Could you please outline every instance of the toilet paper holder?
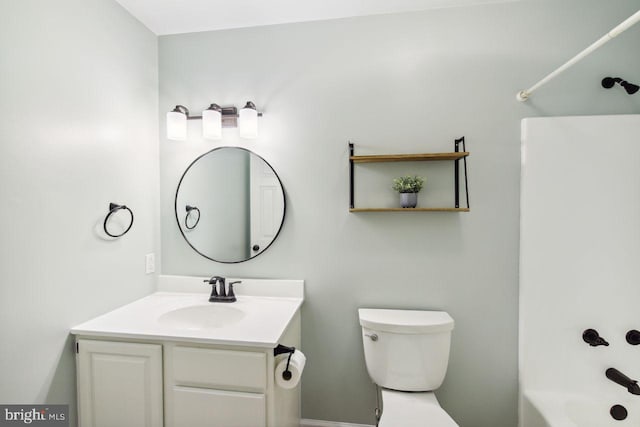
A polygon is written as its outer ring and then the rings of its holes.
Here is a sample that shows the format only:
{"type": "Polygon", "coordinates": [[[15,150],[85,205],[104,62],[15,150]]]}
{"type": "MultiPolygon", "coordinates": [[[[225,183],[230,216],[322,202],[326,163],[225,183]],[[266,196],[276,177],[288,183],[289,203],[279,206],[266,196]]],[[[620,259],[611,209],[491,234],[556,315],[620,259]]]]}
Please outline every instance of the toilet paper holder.
{"type": "Polygon", "coordinates": [[[295,347],[290,347],[279,344],[274,348],[274,357],[283,354],[289,353],[286,367],[282,374],[283,379],[287,381],[291,379],[292,375],[291,371],[289,369],[289,365],[293,354],[296,350],[295,347]]]}

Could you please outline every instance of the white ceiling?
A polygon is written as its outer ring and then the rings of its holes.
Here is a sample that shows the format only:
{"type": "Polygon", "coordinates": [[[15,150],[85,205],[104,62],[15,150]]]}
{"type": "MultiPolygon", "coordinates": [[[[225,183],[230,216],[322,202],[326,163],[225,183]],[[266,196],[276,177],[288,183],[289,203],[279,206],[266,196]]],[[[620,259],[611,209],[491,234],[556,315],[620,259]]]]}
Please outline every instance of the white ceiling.
{"type": "Polygon", "coordinates": [[[297,22],[313,21],[358,16],[417,11],[429,9],[515,1],[519,0],[115,0],[158,36],[159,35],[206,31],[297,22]]]}

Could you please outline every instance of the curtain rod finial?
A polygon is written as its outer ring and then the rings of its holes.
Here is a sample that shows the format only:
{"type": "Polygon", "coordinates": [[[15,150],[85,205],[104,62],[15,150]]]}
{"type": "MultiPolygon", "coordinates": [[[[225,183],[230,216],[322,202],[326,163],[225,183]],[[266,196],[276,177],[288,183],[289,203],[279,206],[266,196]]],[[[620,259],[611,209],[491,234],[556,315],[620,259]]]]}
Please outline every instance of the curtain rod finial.
{"type": "Polygon", "coordinates": [[[522,102],[526,101],[529,97],[529,93],[527,91],[523,90],[516,94],[516,99],[521,102],[522,102]]]}

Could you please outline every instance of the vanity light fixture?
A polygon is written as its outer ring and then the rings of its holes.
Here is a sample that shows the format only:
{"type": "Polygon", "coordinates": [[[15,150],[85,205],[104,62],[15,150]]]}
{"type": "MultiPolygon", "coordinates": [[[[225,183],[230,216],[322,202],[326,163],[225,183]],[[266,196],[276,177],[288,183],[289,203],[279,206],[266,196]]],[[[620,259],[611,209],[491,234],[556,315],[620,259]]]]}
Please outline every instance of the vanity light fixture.
{"type": "Polygon", "coordinates": [[[258,112],[254,103],[249,100],[239,114],[236,106],[228,107],[221,107],[217,104],[213,103],[204,111],[201,116],[191,116],[188,109],[182,105],[178,105],[171,111],[167,113],[166,123],[167,129],[167,138],[181,141],[186,139],[187,135],[187,120],[202,120],[202,130],[204,139],[221,139],[222,135],[221,129],[238,127],[241,138],[255,139],[258,135],[257,117],[261,117],[262,113],[258,112]]]}
{"type": "Polygon", "coordinates": [[[187,132],[187,120],[189,116],[189,113],[187,108],[181,105],[177,105],[172,111],[167,113],[166,119],[167,133],[167,138],[174,140],[185,140],[187,132]]]}
{"type": "Polygon", "coordinates": [[[221,139],[222,135],[222,110],[220,106],[214,103],[202,112],[202,128],[203,138],[216,140],[221,139]]]}
{"type": "Polygon", "coordinates": [[[238,128],[239,126],[239,133],[240,137],[249,139],[253,139],[257,138],[258,130],[257,120],[258,114],[256,107],[254,103],[249,100],[244,107],[240,111],[238,128]]]}

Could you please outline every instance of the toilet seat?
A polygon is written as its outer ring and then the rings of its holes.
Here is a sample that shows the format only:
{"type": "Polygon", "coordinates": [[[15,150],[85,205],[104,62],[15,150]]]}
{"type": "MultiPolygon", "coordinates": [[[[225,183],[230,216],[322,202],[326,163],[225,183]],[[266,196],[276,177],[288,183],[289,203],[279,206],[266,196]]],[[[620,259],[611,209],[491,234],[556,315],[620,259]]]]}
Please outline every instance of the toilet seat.
{"type": "Polygon", "coordinates": [[[405,392],[392,390],[381,388],[383,409],[381,418],[379,422],[379,427],[460,427],[442,408],[433,392],[405,392]]]}

